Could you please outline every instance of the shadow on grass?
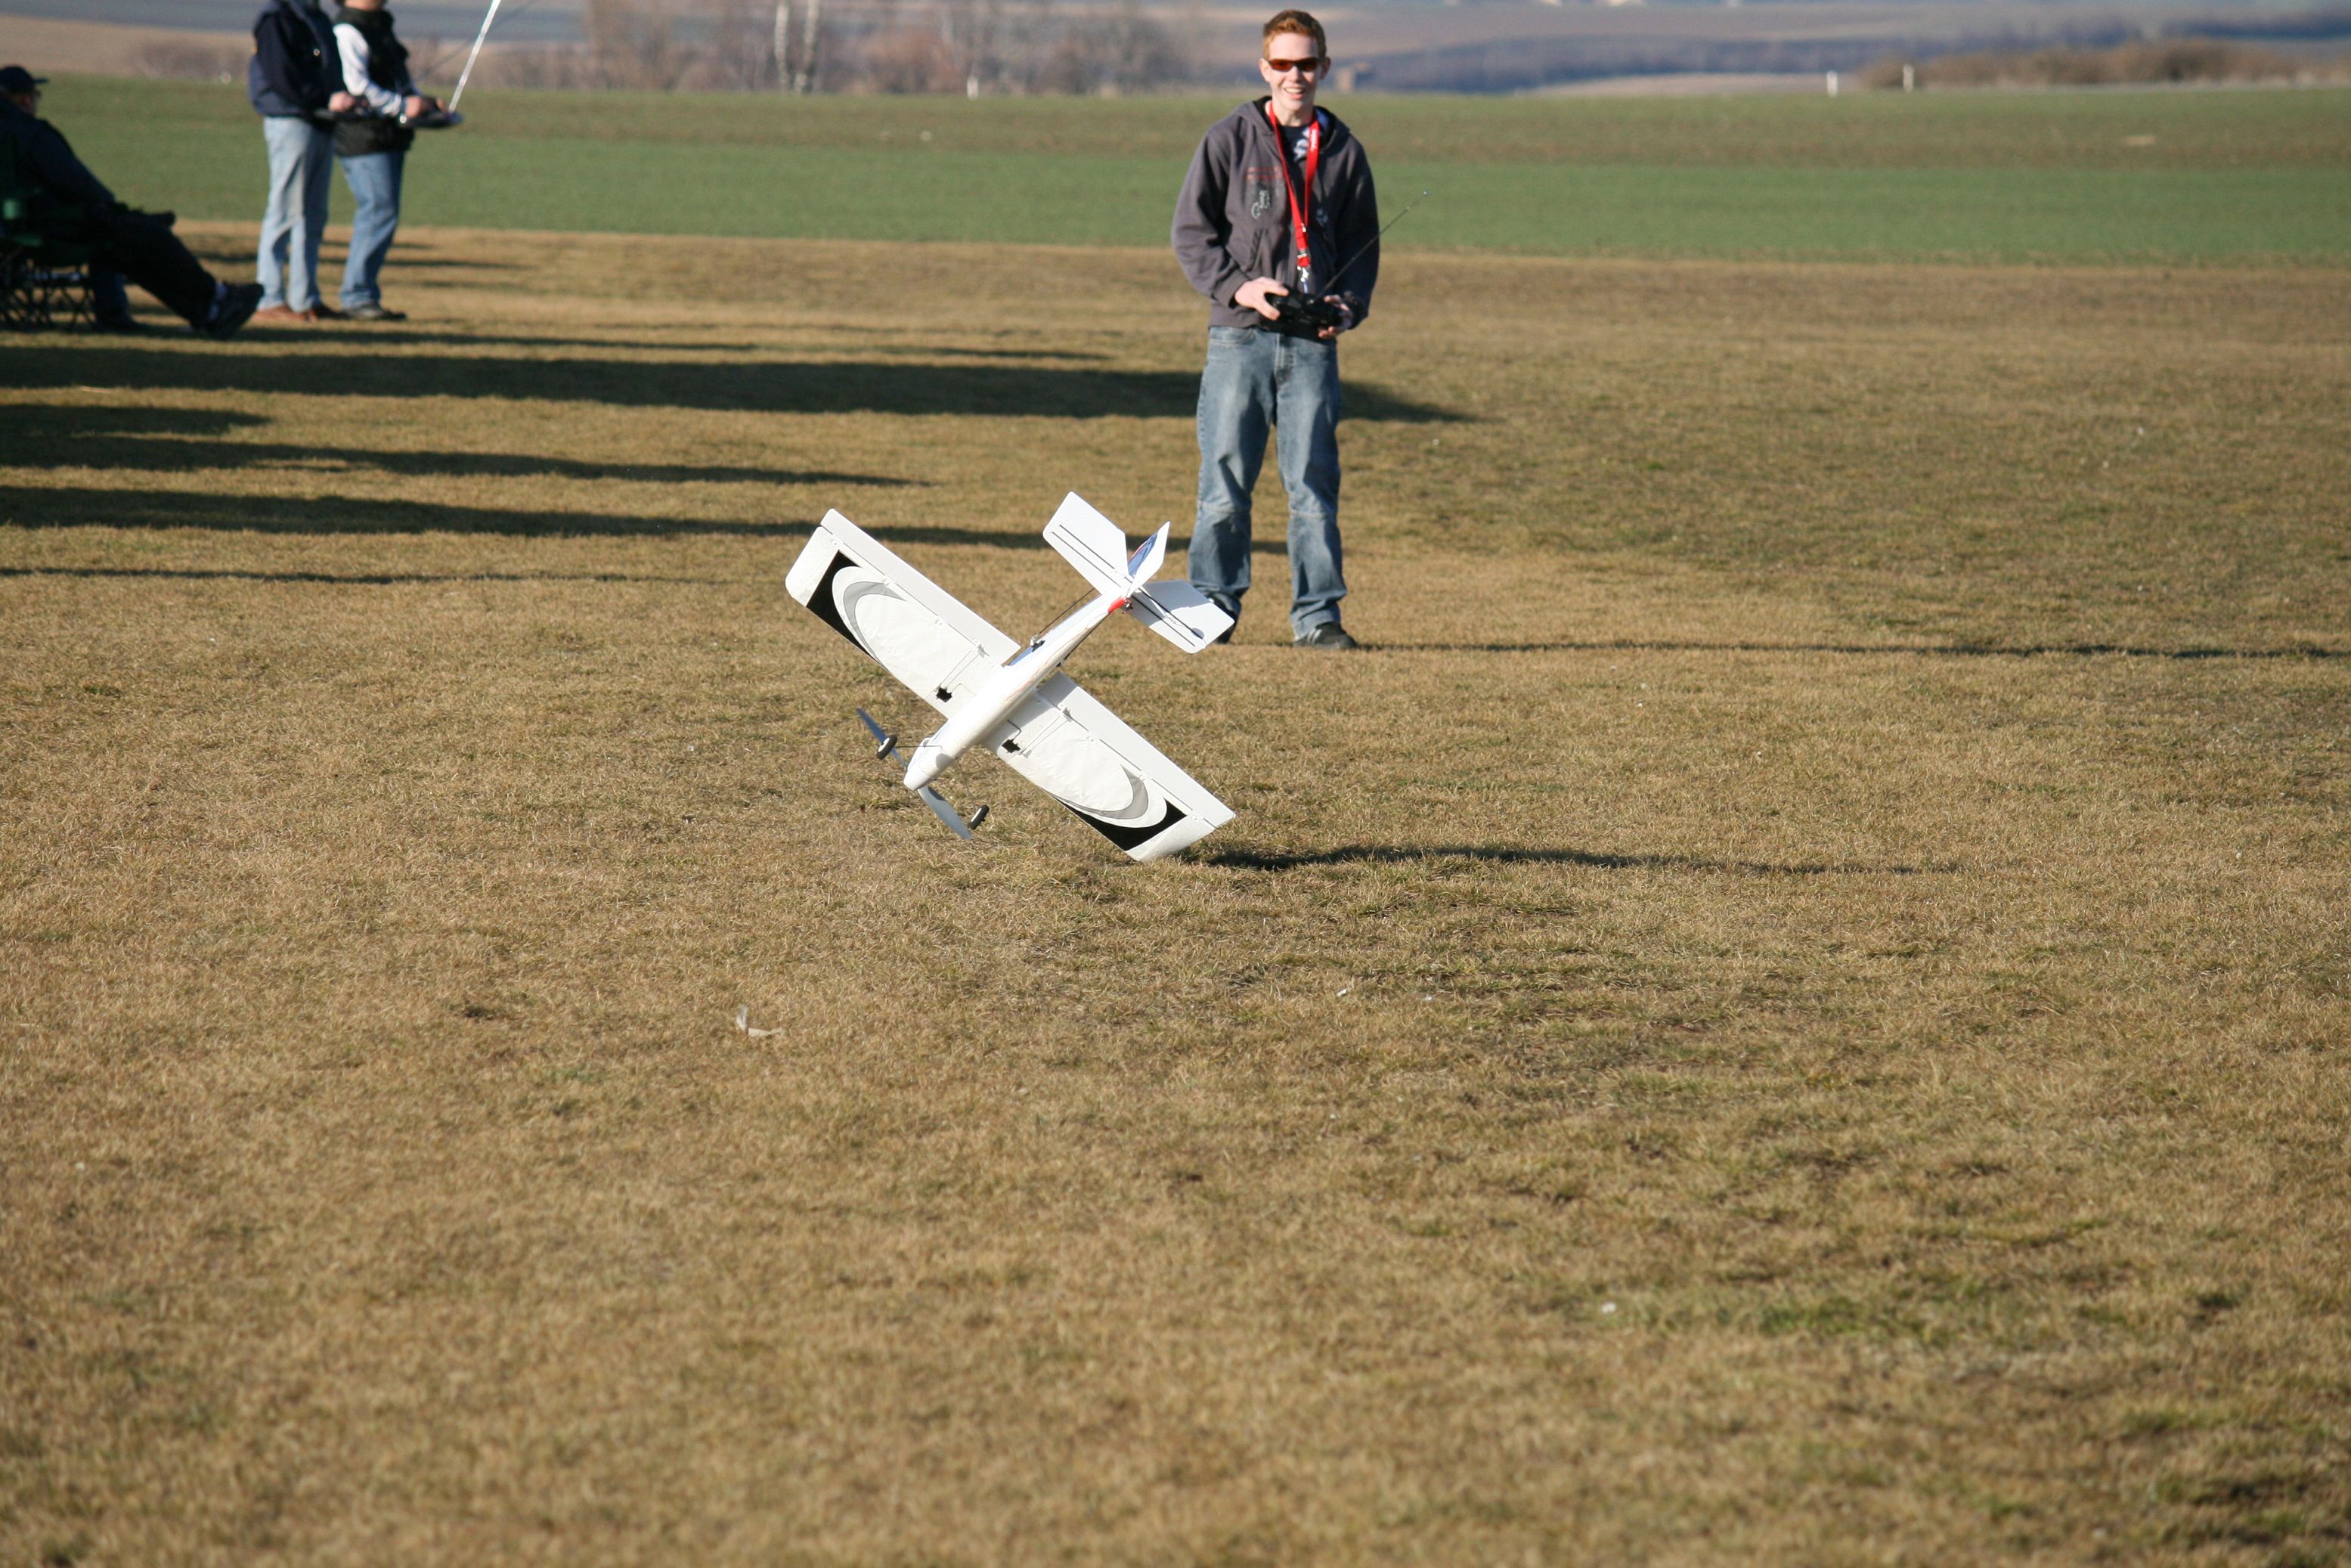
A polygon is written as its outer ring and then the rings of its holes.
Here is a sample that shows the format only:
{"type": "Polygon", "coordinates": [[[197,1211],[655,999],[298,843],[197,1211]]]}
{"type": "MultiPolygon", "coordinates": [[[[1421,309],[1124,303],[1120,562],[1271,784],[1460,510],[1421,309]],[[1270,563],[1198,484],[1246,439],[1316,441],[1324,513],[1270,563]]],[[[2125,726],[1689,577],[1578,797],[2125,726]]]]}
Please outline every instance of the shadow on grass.
{"type": "Polygon", "coordinates": [[[2183,661],[2228,660],[2351,660],[2351,650],[2313,646],[2243,649],[2200,646],[2161,648],[2103,643],[2004,644],[1797,643],[1636,640],[1508,643],[1401,643],[1382,641],[1377,651],[1456,653],[1753,653],[1949,658],[2119,657],[2183,661]]]}
{"type": "MultiPolygon", "coordinates": [[[[430,397],[601,403],[622,407],[796,413],[865,413],[906,415],[1192,418],[1196,412],[1197,372],[1116,371],[1040,366],[782,361],[744,363],[404,354],[364,357],[260,351],[189,352],[192,346],[110,345],[27,355],[11,368],[16,386],[28,389],[89,388],[266,395],[430,397]]],[[[1462,416],[1364,384],[1348,388],[1348,417],[1358,422],[1454,423],[1462,416]]]]}
{"type": "Polygon", "coordinates": [[[1321,852],[1279,852],[1232,847],[1209,851],[1193,857],[1204,863],[1247,870],[1286,871],[1303,867],[1353,864],[1402,864],[1445,861],[1507,864],[1563,864],[1611,870],[1645,869],[1771,876],[1879,875],[1905,876],[1957,870],[1954,866],[1871,865],[1831,862],[1782,863],[1714,860],[1685,855],[1625,854],[1573,850],[1479,845],[1389,846],[1351,845],[1321,852]]]}
{"type": "Polygon", "coordinates": [[[409,476],[546,477],[601,481],[746,483],[878,487],[927,486],[928,481],[829,470],[793,470],[718,465],[590,462],[523,455],[435,451],[387,451],[234,442],[218,439],[235,431],[269,423],[259,415],[222,411],[156,408],[101,408],[13,405],[7,412],[26,450],[9,453],[9,465],[22,468],[83,467],[169,472],[296,465],[341,473],[375,470],[409,476]]]}
{"type": "MultiPolygon", "coordinates": [[[[518,271],[531,264],[454,257],[413,256],[395,252],[394,271],[518,271]]],[[[255,258],[255,246],[209,235],[181,236],[192,254],[204,262],[251,267],[255,258]]],[[[347,252],[338,245],[331,242],[321,246],[319,268],[328,303],[335,303],[336,280],[347,260],[347,252]]]]}
{"type": "MultiPolygon", "coordinates": [[[[277,344],[329,339],[374,346],[490,346],[537,349],[577,349],[684,353],[739,353],[759,350],[757,342],[695,342],[482,333],[420,328],[363,326],[337,327],[330,324],[318,327],[266,327],[253,330],[255,340],[277,344]]],[[[1073,350],[956,348],[927,345],[869,345],[855,351],[908,358],[1014,361],[1092,361],[1109,358],[1106,354],[1073,350]]]]}
{"type": "MultiPolygon", "coordinates": [[[[94,527],[153,529],[184,528],[310,535],[446,533],[532,537],[737,537],[749,538],[799,538],[812,531],[814,518],[751,522],[550,511],[513,511],[379,498],[257,497],[194,492],[57,487],[0,490],[0,525],[31,529],[94,527]]],[[[903,526],[876,528],[876,536],[889,541],[1043,550],[1042,532],[903,526]]]]}

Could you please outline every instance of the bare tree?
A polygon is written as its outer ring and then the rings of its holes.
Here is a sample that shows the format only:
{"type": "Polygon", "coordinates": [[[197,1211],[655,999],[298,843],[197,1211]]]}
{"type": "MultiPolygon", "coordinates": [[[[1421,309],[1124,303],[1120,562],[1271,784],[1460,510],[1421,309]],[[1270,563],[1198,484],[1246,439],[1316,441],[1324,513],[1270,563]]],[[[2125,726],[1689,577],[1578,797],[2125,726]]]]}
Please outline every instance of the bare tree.
{"type": "Polygon", "coordinates": [[[799,94],[806,94],[815,89],[820,75],[824,31],[820,15],[820,0],[808,0],[800,55],[794,80],[794,91],[799,94]]]}
{"type": "Polygon", "coordinates": [[[674,39],[669,16],[643,12],[633,0],[587,0],[584,20],[594,82],[601,87],[669,89],[678,86],[690,61],[674,39]]]}
{"type": "Polygon", "coordinates": [[[1082,94],[1147,89],[1182,81],[1189,73],[1185,53],[1166,29],[1143,11],[1138,0],[1124,0],[1110,14],[1085,17],[1062,29],[1044,60],[1037,83],[1043,91],[1082,94]]]}
{"type": "Polygon", "coordinates": [[[722,90],[758,90],[767,88],[774,78],[775,66],[769,42],[770,29],[761,16],[763,0],[717,0],[715,16],[695,77],[697,84],[722,90]]]}

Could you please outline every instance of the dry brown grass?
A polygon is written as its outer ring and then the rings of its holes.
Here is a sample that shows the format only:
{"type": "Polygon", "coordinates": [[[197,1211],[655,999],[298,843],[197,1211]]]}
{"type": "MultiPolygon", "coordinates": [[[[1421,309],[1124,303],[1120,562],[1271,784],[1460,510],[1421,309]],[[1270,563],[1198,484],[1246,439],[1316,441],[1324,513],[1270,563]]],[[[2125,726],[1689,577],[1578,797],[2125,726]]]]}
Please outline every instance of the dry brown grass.
{"type": "Polygon", "coordinates": [[[1128,254],[506,236],[437,232],[407,240],[392,277],[409,328],[205,344],[44,338],[0,355],[0,1559],[20,1562],[2343,1562],[2351,1541],[2346,775],[2351,276],[1401,259],[1353,357],[1348,515],[1361,657],[1299,655],[1256,603],[1235,648],[1189,662],[1130,627],[1089,645],[1079,674],[1241,812],[1190,860],[1138,870],[984,762],[949,781],[999,813],[980,848],[949,842],[865,756],[849,706],[914,712],[779,590],[801,526],[836,504],[1006,625],[1032,626],[1073,590],[1033,534],[1072,485],[1134,529],[1187,512],[1196,317],[1163,258],[1128,254]]]}

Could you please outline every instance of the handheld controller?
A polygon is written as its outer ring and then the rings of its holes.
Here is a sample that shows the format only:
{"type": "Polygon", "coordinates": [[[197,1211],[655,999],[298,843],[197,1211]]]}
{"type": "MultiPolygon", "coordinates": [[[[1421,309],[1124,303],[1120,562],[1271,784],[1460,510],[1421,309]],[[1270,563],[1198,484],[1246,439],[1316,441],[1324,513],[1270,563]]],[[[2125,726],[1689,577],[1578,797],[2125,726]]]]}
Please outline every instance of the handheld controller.
{"type": "Polygon", "coordinates": [[[1346,314],[1339,306],[1325,299],[1305,298],[1293,293],[1268,297],[1268,302],[1277,312],[1276,319],[1265,324],[1265,329],[1296,338],[1319,339],[1325,329],[1343,327],[1347,319],[1346,314]]]}
{"type": "MultiPolygon", "coordinates": [[[[1343,328],[1349,322],[1348,313],[1330,299],[1330,290],[1319,298],[1303,298],[1294,292],[1269,297],[1268,302],[1277,313],[1275,319],[1263,322],[1262,329],[1294,338],[1319,339],[1326,329],[1343,328]]],[[[1380,239],[1429,194],[1423,189],[1417,197],[1343,264],[1332,277],[1333,286],[1380,239]]]]}

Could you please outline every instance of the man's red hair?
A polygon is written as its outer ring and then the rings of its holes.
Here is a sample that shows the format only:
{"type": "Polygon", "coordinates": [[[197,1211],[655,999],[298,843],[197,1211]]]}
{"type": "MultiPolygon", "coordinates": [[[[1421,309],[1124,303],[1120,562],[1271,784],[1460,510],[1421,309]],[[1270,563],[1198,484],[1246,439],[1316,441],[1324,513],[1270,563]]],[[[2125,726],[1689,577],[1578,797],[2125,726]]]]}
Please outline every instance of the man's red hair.
{"type": "Polygon", "coordinates": [[[1277,13],[1264,26],[1260,50],[1276,37],[1286,33],[1309,36],[1313,40],[1316,59],[1325,58],[1328,54],[1327,38],[1322,25],[1306,11],[1295,9],[1286,9],[1277,13]]]}

